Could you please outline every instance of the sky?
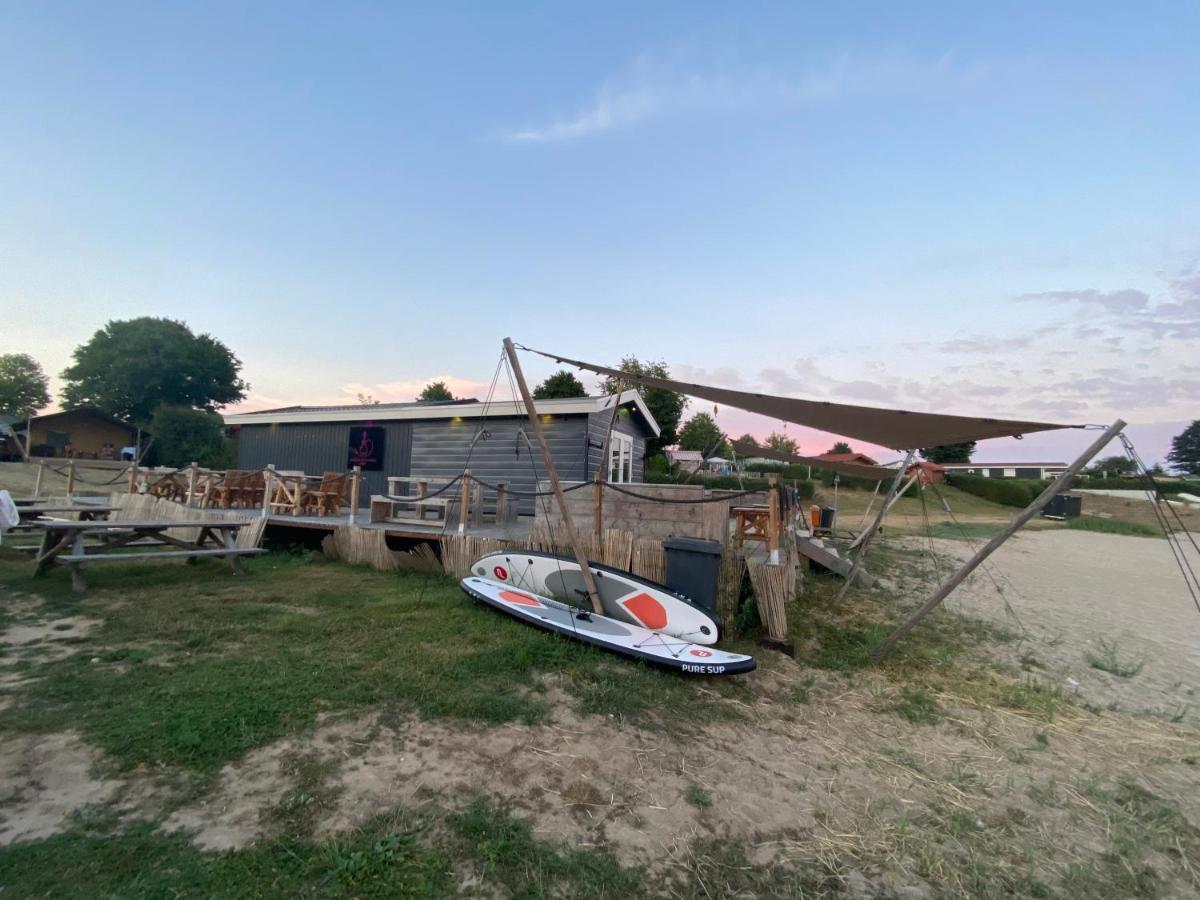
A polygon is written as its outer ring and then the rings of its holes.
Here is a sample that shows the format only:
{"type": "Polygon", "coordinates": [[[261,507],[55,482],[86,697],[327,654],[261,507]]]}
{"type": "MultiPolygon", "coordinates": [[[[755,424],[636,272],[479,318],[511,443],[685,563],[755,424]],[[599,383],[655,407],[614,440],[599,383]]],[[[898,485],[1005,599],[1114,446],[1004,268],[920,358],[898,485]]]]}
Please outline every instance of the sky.
{"type": "MultiPolygon", "coordinates": [[[[817,399],[920,410],[1080,423],[1126,419],[1144,457],[1157,461],[1200,406],[1200,6],[1191,3],[503,4],[0,3],[0,352],[31,352],[57,380],[74,348],[110,319],[156,314],[182,320],[232,347],[252,388],[242,410],[289,404],[411,399],[427,381],[441,377],[460,395],[485,396],[504,338],[608,365],[627,355],[663,360],[684,379],[817,399]]],[[[981,443],[977,460],[1067,460],[1090,440],[1073,430],[981,443]]],[[[732,435],[784,430],[783,424],[721,408],[717,421],[732,435]]],[[[789,425],[804,452],[825,451],[834,438],[789,425]]],[[[531,382],[551,373],[552,363],[526,357],[531,382]]]]}

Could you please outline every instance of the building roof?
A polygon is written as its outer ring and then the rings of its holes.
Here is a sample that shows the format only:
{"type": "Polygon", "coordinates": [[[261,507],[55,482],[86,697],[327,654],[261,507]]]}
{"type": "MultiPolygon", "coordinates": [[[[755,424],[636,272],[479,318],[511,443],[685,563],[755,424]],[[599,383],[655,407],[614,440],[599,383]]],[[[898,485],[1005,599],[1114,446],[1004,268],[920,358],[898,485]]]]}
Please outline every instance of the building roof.
{"type": "Polygon", "coordinates": [[[681,462],[703,462],[704,460],[702,452],[695,450],[688,450],[670,449],[665,452],[672,461],[681,462]]]}
{"type": "MultiPolygon", "coordinates": [[[[251,425],[292,423],[382,421],[525,416],[527,411],[521,401],[504,400],[487,403],[472,399],[468,400],[433,402],[413,402],[363,405],[311,406],[294,406],[254,412],[223,415],[226,425],[251,425]]],[[[533,401],[538,415],[568,415],[588,414],[612,409],[612,396],[607,395],[533,401]]],[[[662,430],[637,390],[626,390],[620,396],[620,406],[632,405],[644,419],[656,438],[662,430]]]]}
{"type": "MultiPolygon", "coordinates": [[[[34,423],[44,423],[67,415],[83,413],[105,421],[109,423],[133,431],[137,426],[110,414],[94,406],[80,406],[51,413],[32,416],[30,421],[34,423]]],[[[14,431],[25,433],[26,418],[17,418],[10,423],[14,431]]],[[[4,417],[5,420],[11,417],[4,417]]]]}
{"type": "Polygon", "coordinates": [[[847,453],[827,453],[818,455],[816,458],[830,462],[837,462],[860,463],[867,465],[880,465],[876,460],[860,452],[849,452],[847,453]]]}

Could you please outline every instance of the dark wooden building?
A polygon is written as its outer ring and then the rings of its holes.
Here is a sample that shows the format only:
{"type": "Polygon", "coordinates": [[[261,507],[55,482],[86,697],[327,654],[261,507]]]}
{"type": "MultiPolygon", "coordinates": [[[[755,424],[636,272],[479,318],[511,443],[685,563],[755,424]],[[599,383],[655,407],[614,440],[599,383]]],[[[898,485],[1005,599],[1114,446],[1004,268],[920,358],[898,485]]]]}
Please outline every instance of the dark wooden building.
{"type": "MultiPolygon", "coordinates": [[[[387,491],[387,476],[454,478],[468,466],[474,475],[491,483],[503,481],[514,491],[530,491],[545,474],[542,459],[532,443],[523,404],[511,401],[485,403],[471,400],[434,403],[406,403],[321,407],[292,407],[224,416],[237,441],[238,468],[251,469],[273,464],[279,469],[309,472],[344,471],[358,462],[363,468],[365,480],[362,501],[387,491]]],[[[604,440],[612,412],[613,397],[588,397],[535,401],[559,476],[565,481],[591,480],[602,461],[604,440]]],[[[636,390],[622,393],[608,461],[610,481],[642,482],[646,439],[659,435],[659,426],[636,390]]],[[[520,513],[533,514],[534,498],[520,498],[520,513]]]]}

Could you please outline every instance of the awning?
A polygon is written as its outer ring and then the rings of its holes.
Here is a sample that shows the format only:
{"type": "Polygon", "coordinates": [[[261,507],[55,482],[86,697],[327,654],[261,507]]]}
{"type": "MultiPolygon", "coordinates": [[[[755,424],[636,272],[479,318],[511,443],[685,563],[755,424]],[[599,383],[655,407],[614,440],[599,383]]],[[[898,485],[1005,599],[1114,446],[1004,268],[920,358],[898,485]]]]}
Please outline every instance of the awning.
{"type": "Polygon", "coordinates": [[[999,437],[1019,436],[1027,433],[1084,426],[1055,423],[970,417],[887,409],[801,399],[740,391],[635,374],[528,348],[522,348],[556,361],[644,387],[668,390],[757,413],[779,420],[791,422],[898,450],[906,450],[999,437]]]}
{"type": "Polygon", "coordinates": [[[807,457],[783,452],[754,444],[737,441],[732,444],[734,452],[740,457],[759,457],[795,465],[805,465],[846,475],[874,480],[883,480],[895,477],[896,469],[857,463],[831,461],[817,457],[807,457]]]}

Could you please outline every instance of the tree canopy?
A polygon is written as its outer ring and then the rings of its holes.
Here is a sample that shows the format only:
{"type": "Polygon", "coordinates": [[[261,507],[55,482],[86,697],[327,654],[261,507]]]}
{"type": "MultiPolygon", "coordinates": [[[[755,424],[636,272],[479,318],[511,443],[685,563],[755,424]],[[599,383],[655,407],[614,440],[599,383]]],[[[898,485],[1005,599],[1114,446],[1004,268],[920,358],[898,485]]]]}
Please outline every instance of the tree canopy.
{"type": "Polygon", "coordinates": [[[1112,455],[1096,461],[1088,470],[1089,475],[1101,477],[1118,477],[1122,475],[1135,473],[1137,468],[1133,461],[1123,455],[1112,455]]]}
{"type": "Polygon", "coordinates": [[[0,412],[27,418],[49,404],[48,379],[41,367],[31,356],[21,353],[0,355],[0,412]]]}
{"type": "Polygon", "coordinates": [[[837,441],[828,452],[831,454],[845,454],[852,453],[853,451],[850,445],[844,441],[837,441]]]}
{"type": "Polygon", "coordinates": [[[976,441],[965,442],[942,445],[929,448],[922,448],[919,452],[924,459],[935,464],[950,463],[969,463],[976,447],[976,441]]]}
{"type": "Polygon", "coordinates": [[[702,451],[706,456],[723,455],[727,446],[727,439],[711,415],[705,412],[698,412],[684,424],[679,433],[678,447],[683,450],[702,451]]]}
{"type": "Polygon", "coordinates": [[[93,405],[109,413],[144,425],[160,404],[189,406],[211,411],[244,398],[248,385],[239,377],[241,362],[224,344],[208,334],[195,335],[185,323],[165,318],[144,317],[110,321],[73,352],[74,363],[62,372],[66,383],[62,398],[68,407],[93,405]]]}
{"type": "Polygon", "coordinates": [[[1194,475],[1200,475],[1200,419],[1191,423],[1183,432],[1172,439],[1171,449],[1167,456],[1167,462],[1172,469],[1183,474],[1194,475]]]}
{"type": "Polygon", "coordinates": [[[150,431],[154,437],[154,454],[160,464],[176,467],[182,467],[194,461],[205,467],[224,469],[235,464],[235,455],[224,435],[222,419],[218,414],[186,406],[172,405],[160,405],[155,411],[150,421],[150,431]]]}
{"type": "MultiPolygon", "coordinates": [[[[639,388],[642,397],[661,430],[660,438],[647,440],[646,456],[651,456],[678,442],[678,429],[681,418],[688,401],[684,395],[663,389],[651,388],[639,388]]],[[[672,377],[664,361],[641,361],[634,356],[622,358],[619,368],[624,372],[666,379],[672,377]]],[[[604,392],[611,395],[618,391],[617,379],[607,378],[602,385],[604,392]]],[[[626,387],[634,386],[628,383],[626,387]]]]}
{"type": "Polygon", "coordinates": [[[438,381],[432,382],[425,386],[417,398],[418,401],[426,402],[451,401],[455,399],[452,393],[446,385],[444,381],[438,381]]]}
{"type": "Polygon", "coordinates": [[[736,443],[741,444],[747,444],[756,447],[760,446],[758,440],[749,433],[745,433],[737,439],[736,443]]]}
{"type": "Polygon", "coordinates": [[[797,441],[784,433],[772,432],[766,440],[766,446],[775,451],[794,455],[798,454],[799,448],[797,441]]]}
{"type": "Polygon", "coordinates": [[[535,399],[551,399],[585,397],[587,393],[583,384],[573,373],[564,369],[556,372],[537,385],[532,394],[535,399]]]}

